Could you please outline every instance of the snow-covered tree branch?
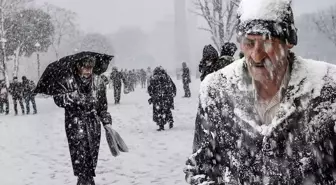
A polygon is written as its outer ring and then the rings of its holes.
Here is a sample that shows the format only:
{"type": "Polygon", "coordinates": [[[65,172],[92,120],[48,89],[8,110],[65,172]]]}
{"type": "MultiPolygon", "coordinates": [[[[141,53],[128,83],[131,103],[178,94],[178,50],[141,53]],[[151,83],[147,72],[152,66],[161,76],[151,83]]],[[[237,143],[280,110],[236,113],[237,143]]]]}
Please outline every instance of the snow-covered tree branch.
{"type": "Polygon", "coordinates": [[[5,27],[5,19],[6,19],[10,17],[15,13],[18,11],[22,10],[27,4],[33,1],[34,0],[0,0],[0,40],[1,44],[0,51],[1,49],[0,57],[1,55],[0,61],[0,65],[2,69],[1,71],[3,76],[6,83],[7,88],[9,87],[9,83],[8,72],[6,61],[6,41],[7,41],[5,37],[7,31],[5,27]]]}
{"type": "Polygon", "coordinates": [[[335,5],[326,10],[322,11],[319,12],[314,15],[313,20],[316,25],[318,30],[326,36],[326,37],[331,40],[336,47],[336,5],[335,5]]]}
{"type": "Polygon", "coordinates": [[[44,7],[48,13],[52,18],[52,21],[55,29],[55,33],[52,38],[52,49],[53,49],[55,53],[56,59],[59,59],[60,55],[60,51],[61,45],[64,42],[71,42],[70,40],[78,35],[78,32],[76,22],[76,13],[66,9],[58,7],[54,5],[46,3],[44,7]]]}
{"type": "Polygon", "coordinates": [[[30,56],[37,51],[47,51],[52,42],[51,39],[54,33],[54,28],[49,14],[45,12],[40,9],[26,9],[18,12],[10,18],[5,20],[5,27],[7,31],[6,35],[7,43],[7,56],[14,56],[14,65],[13,76],[17,76],[19,69],[19,58],[24,55],[26,56],[30,56]],[[35,46],[39,42],[39,49],[35,46]]]}
{"type": "Polygon", "coordinates": [[[211,38],[214,44],[219,51],[221,46],[226,42],[232,39],[234,33],[234,29],[237,23],[236,12],[240,0],[193,0],[197,11],[196,14],[204,18],[207,24],[208,28],[202,28],[202,30],[206,30],[211,34],[211,38]]]}

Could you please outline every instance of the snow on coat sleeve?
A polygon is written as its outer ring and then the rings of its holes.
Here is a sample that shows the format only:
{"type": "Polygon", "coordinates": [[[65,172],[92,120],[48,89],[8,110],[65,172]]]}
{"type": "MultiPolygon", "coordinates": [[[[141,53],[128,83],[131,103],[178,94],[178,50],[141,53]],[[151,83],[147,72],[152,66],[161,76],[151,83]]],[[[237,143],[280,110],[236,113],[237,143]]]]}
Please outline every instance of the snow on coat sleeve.
{"type": "Polygon", "coordinates": [[[81,99],[84,99],[80,97],[80,94],[76,91],[74,91],[74,92],[62,94],[56,95],[53,98],[55,103],[58,107],[65,108],[72,108],[76,106],[82,105],[82,102],[85,101],[81,99]]]}
{"type": "Polygon", "coordinates": [[[188,159],[184,171],[186,175],[186,180],[189,184],[194,185],[208,185],[206,184],[219,185],[224,184],[225,181],[223,172],[225,172],[229,161],[221,157],[218,152],[217,149],[218,144],[216,139],[217,135],[215,127],[222,121],[220,114],[220,108],[217,102],[220,96],[215,94],[217,92],[209,88],[209,83],[214,76],[212,74],[202,82],[201,88],[198,112],[196,118],[193,148],[193,153],[188,159]]]}
{"type": "Polygon", "coordinates": [[[98,78],[98,88],[99,86],[97,93],[97,100],[98,100],[96,108],[98,115],[101,121],[104,126],[108,124],[112,124],[112,118],[110,114],[107,110],[108,110],[108,104],[106,92],[106,85],[103,80],[102,80],[98,78]]]}

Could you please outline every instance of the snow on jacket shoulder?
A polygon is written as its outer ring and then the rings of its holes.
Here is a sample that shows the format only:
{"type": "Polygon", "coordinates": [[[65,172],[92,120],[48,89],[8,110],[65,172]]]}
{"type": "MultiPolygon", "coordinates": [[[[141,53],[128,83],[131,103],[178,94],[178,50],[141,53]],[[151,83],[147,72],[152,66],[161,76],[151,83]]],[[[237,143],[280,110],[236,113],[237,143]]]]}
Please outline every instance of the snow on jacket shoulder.
{"type": "Polygon", "coordinates": [[[252,84],[243,59],[234,62],[221,70],[209,75],[201,84],[200,97],[200,102],[195,131],[193,154],[188,160],[186,169],[187,181],[191,184],[198,184],[209,182],[216,184],[249,184],[253,183],[260,184],[303,184],[307,182],[314,184],[336,184],[333,175],[336,169],[335,158],[336,136],[335,132],[336,94],[336,66],[322,62],[304,59],[292,55],[290,65],[291,77],[286,92],[276,116],[271,123],[262,125],[254,106],[254,100],[252,84]]]}

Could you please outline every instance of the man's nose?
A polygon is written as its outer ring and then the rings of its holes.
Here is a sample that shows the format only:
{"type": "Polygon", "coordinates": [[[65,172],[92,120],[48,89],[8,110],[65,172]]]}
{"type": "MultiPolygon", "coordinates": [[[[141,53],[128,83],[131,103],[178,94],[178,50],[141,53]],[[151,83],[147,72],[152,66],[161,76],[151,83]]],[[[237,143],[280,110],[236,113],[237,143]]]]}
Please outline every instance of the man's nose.
{"type": "Polygon", "coordinates": [[[255,47],[253,49],[251,56],[255,63],[260,63],[266,58],[267,54],[265,51],[265,48],[263,42],[256,42],[255,47]]]}

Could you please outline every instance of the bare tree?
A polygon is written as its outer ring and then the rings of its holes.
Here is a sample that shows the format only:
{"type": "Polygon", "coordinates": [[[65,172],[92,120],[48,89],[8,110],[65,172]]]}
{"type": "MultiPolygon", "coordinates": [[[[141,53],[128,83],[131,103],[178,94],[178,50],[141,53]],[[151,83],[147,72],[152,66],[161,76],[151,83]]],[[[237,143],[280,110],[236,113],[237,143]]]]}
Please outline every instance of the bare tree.
{"type": "Polygon", "coordinates": [[[208,28],[199,28],[206,31],[207,31],[211,34],[211,38],[216,47],[219,51],[224,43],[231,40],[233,36],[235,27],[237,23],[236,13],[240,0],[193,0],[197,11],[195,13],[200,16],[204,18],[207,23],[208,28]]]}
{"type": "Polygon", "coordinates": [[[316,25],[318,30],[323,33],[326,37],[331,40],[336,47],[336,4],[328,9],[317,13],[313,16],[313,20],[316,25]]]}
{"type": "Polygon", "coordinates": [[[45,8],[47,12],[51,15],[53,24],[55,29],[55,33],[52,39],[53,43],[52,44],[52,49],[54,50],[56,57],[56,59],[59,59],[60,53],[60,48],[62,43],[65,42],[71,42],[70,40],[78,34],[78,32],[76,22],[76,13],[75,13],[71,11],[51,4],[45,3],[45,8]]]}
{"type": "Polygon", "coordinates": [[[0,72],[2,72],[2,74],[5,80],[7,88],[9,87],[9,83],[8,72],[6,57],[6,40],[5,36],[7,31],[7,28],[5,28],[5,19],[9,17],[14,13],[20,10],[24,7],[29,3],[33,1],[31,0],[0,0],[0,40],[1,44],[0,51],[1,49],[0,68],[0,72]]]}

